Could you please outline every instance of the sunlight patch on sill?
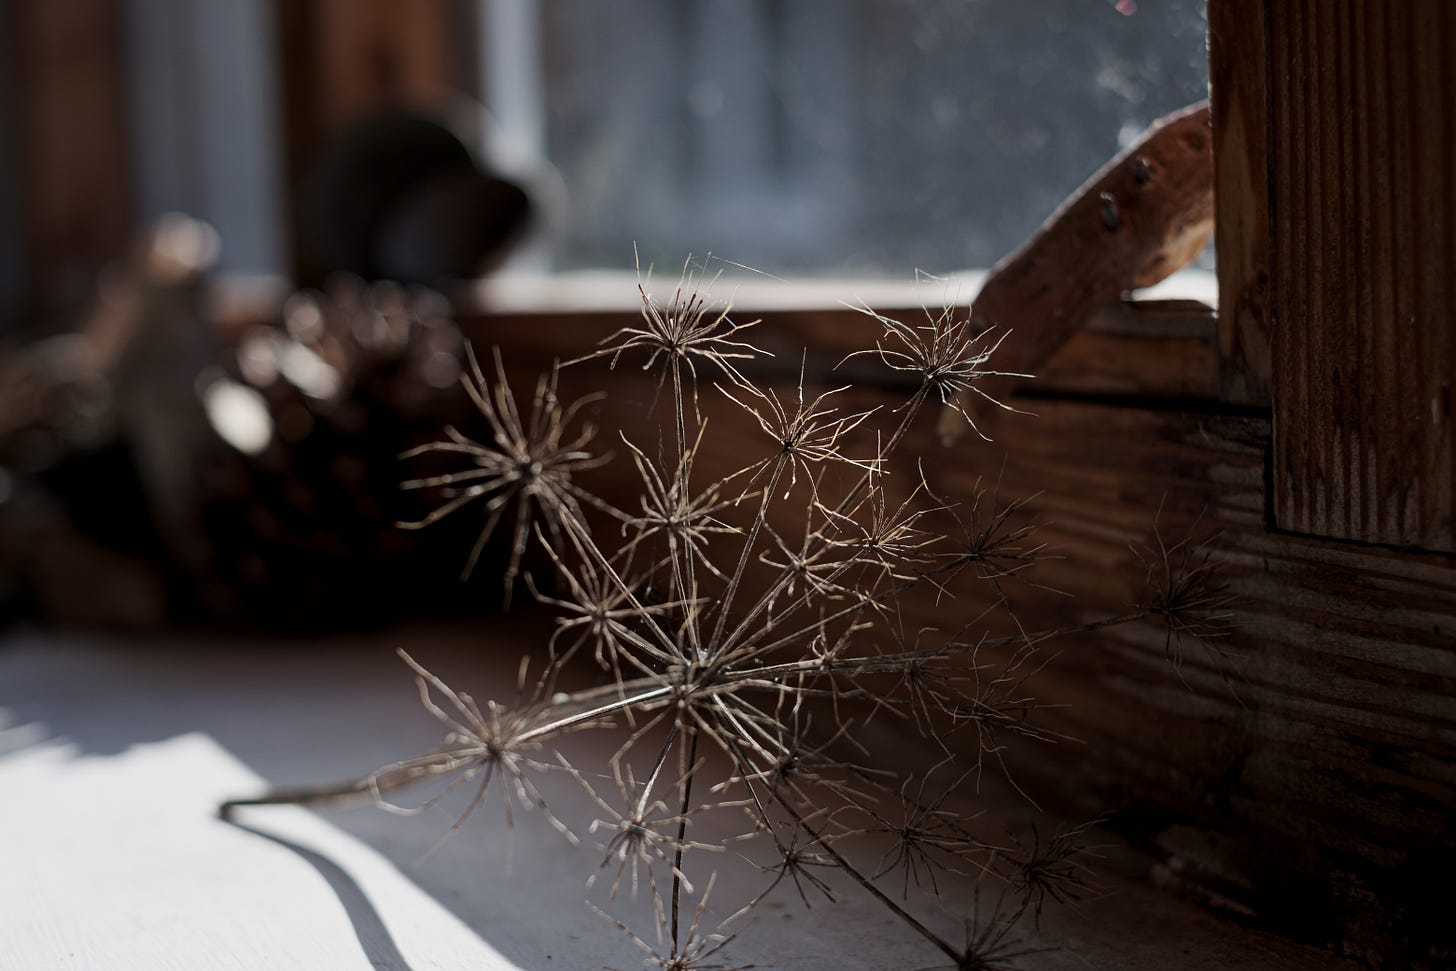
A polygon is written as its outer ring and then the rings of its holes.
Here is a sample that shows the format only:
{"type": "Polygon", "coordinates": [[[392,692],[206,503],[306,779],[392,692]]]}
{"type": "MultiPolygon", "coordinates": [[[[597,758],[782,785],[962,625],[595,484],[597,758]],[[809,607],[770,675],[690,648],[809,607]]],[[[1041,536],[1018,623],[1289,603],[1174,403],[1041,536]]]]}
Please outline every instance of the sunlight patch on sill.
{"type": "MultiPolygon", "coordinates": [[[[878,309],[969,304],[987,278],[987,270],[969,270],[944,277],[904,280],[836,278],[792,279],[737,277],[719,279],[712,289],[714,296],[731,301],[738,314],[774,311],[812,311],[866,305],[878,309]]],[[[481,307],[497,313],[527,313],[536,314],[634,311],[638,306],[637,277],[634,272],[596,270],[547,275],[503,275],[472,281],[453,294],[460,305],[481,307]]],[[[1217,275],[1207,270],[1185,269],[1153,287],[1134,292],[1133,299],[1191,299],[1214,307],[1217,295],[1217,275]]],[[[648,288],[663,299],[677,283],[677,275],[657,272],[648,288]]]]}

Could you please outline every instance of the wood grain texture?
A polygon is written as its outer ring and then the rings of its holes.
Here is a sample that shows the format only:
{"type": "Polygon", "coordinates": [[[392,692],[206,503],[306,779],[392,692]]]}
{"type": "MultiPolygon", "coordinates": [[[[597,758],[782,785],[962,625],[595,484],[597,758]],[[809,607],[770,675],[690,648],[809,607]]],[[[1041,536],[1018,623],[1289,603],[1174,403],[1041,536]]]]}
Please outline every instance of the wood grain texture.
{"type": "Polygon", "coordinates": [[[1274,511],[1279,528],[1300,533],[1456,553],[1456,521],[1453,517],[1456,357],[1456,40],[1456,7],[1441,0],[1420,0],[1389,6],[1342,0],[1311,0],[1269,6],[1270,84],[1272,243],[1274,338],[1274,511]]]}
{"type": "Polygon", "coordinates": [[[969,450],[940,483],[942,493],[964,498],[975,482],[997,481],[1004,496],[1036,495],[1029,512],[1047,524],[1040,535],[1062,559],[1045,562],[1037,578],[1072,596],[1064,600],[1014,590],[1016,610],[1039,625],[1088,619],[1146,598],[1140,561],[1128,549],[1152,543],[1153,523],[1168,542],[1206,538],[1226,569],[1237,628],[1212,652],[1194,642],[1183,644],[1181,665],[1169,663],[1164,632],[1148,624],[1066,644],[1038,686],[1047,721],[1078,743],[1025,753],[1023,783],[1045,802],[1122,815],[1122,825],[1162,850],[1184,884],[1246,910],[1250,918],[1361,956],[1379,954],[1392,968],[1442,953],[1453,943],[1429,910],[1456,858],[1456,609],[1456,563],[1441,556],[1404,554],[1274,533],[1265,529],[1269,423],[1263,419],[1044,398],[1026,404],[1037,418],[1002,422],[995,447],[969,450]]]}
{"type": "MultiPolygon", "coordinates": [[[[1066,641],[1033,686],[1046,707],[1037,718],[1067,740],[1008,755],[1018,781],[1044,805],[1087,817],[1111,812],[1116,826],[1162,857],[1161,877],[1247,920],[1391,967],[1436,959],[1454,945],[1448,923],[1434,913],[1456,853],[1456,559],[1288,535],[1268,529],[1271,421],[1254,410],[1237,414],[1207,394],[1218,384],[1212,320],[1203,319],[1204,354],[1174,399],[1146,392],[1161,379],[1136,365],[1100,390],[1078,376],[1120,344],[1137,361],[1137,338],[1114,325],[1068,343],[1014,404],[1031,415],[1006,415],[989,428],[993,443],[968,438],[943,451],[931,412],[923,415],[895,470],[909,479],[911,455],[921,454],[938,495],[966,503],[978,488],[995,488],[1003,500],[1032,496],[1026,508],[1054,556],[1037,566],[1034,579],[1062,593],[1013,583],[1005,588],[1024,626],[1041,629],[1112,615],[1147,599],[1146,569],[1130,547],[1209,539],[1236,597],[1235,629],[1212,650],[1188,641],[1174,663],[1162,628],[1150,623],[1066,641]]],[[[797,379],[796,342],[812,348],[808,373],[816,388],[841,383],[847,372],[828,369],[847,349],[874,341],[864,318],[834,313],[773,315],[755,333],[794,365],[768,362],[770,380],[797,379]]],[[[545,323],[517,317],[474,321],[469,328],[529,370],[630,320],[545,323]]],[[[578,389],[611,387],[600,423],[645,430],[655,394],[652,379],[624,362],[618,370],[571,376],[578,389]]],[[[972,595],[956,600],[906,599],[904,625],[952,630],[980,616],[991,600],[972,595]]],[[[715,446],[703,455],[705,478],[758,447],[753,430],[736,430],[730,413],[711,410],[715,446]]],[[[892,405],[904,392],[861,370],[854,404],[892,405]]]]}
{"type": "Polygon", "coordinates": [[[1225,400],[1246,404],[1270,404],[1272,372],[1271,353],[1272,315],[1269,298],[1270,274],[1268,132],[1268,65],[1266,0],[1213,0],[1208,4],[1211,116],[1214,130],[1215,230],[1219,276],[1221,392],[1225,400]]]}
{"type": "Polygon", "coordinates": [[[1213,401],[1221,397],[1221,359],[1218,352],[1216,315],[1210,308],[1194,301],[1173,300],[1165,301],[1122,301],[1103,307],[1069,341],[1040,368],[1034,380],[1024,387],[1028,393],[1131,395],[1213,401]]]}
{"type": "MultiPolygon", "coordinates": [[[[1142,141],[1115,157],[1062,204],[1026,244],[996,264],[971,307],[977,324],[1010,332],[999,367],[1010,372],[1033,373],[1096,312],[1136,288],[1150,286],[1190,262],[1204,248],[1213,231],[1213,174],[1209,106],[1202,103],[1158,121],[1142,141]]],[[[1008,393],[1016,378],[987,379],[983,390],[993,398],[1008,393]]],[[[952,421],[942,428],[949,436],[961,432],[952,421]]],[[[978,395],[961,402],[980,411],[978,395]]]]}
{"type": "MultiPolygon", "coordinates": [[[[1101,308],[1048,360],[1026,387],[1031,394],[1102,395],[1132,394],[1207,402],[1211,408],[1220,395],[1216,315],[1206,306],[1191,300],[1118,301],[1101,308]]],[[[786,376],[796,375],[802,362],[812,379],[831,384],[870,377],[883,383],[894,377],[860,359],[845,361],[846,355],[874,344],[873,321],[846,307],[767,312],[772,325],[758,328],[752,338],[775,356],[759,366],[786,376]]],[[[600,312],[588,310],[487,313],[477,307],[466,316],[468,329],[481,334],[483,341],[500,342],[544,366],[554,356],[590,347],[622,327],[638,327],[642,321],[635,308],[600,312]]],[[[874,306],[876,312],[898,320],[924,319],[924,307],[886,304],[874,306]]],[[[993,426],[1000,416],[988,413],[984,419],[993,426]]],[[[745,321],[757,315],[734,315],[745,321]]]]}

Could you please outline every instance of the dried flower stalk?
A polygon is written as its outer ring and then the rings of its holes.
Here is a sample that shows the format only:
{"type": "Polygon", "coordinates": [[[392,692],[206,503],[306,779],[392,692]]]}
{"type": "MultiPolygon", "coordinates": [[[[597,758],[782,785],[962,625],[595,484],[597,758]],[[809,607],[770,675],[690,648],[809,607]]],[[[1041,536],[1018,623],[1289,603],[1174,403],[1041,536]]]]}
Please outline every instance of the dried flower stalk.
{"type": "Polygon", "coordinates": [[[813,395],[802,378],[787,399],[749,377],[759,350],[707,292],[691,263],[666,304],[641,281],[642,320],[571,363],[632,360],[656,375],[671,407],[661,443],[624,441],[642,484],[640,511],[616,510],[594,496],[578,479],[604,462],[580,402],[561,404],[556,372],[541,379],[526,411],[512,394],[498,350],[488,377],[472,357],[463,381],[491,434],[478,443],[449,428],[446,440],[415,450],[461,455],[462,469],[405,484],[440,491],[441,503],[417,528],[479,503],[486,516],[466,569],[503,521],[510,520],[508,598],[528,545],[540,544],[557,577],[526,579],[537,601],[559,613],[543,672],[525,704],[479,703],[413,663],[423,704],[448,730],[442,747],[341,787],[276,793],[226,806],[370,796],[381,803],[396,789],[430,779],[475,788],[467,816],[497,785],[508,820],[513,805],[540,809],[569,839],[597,841],[612,893],[647,891],[657,912],[656,946],[612,917],[658,968],[675,971],[733,968],[722,956],[733,935],[701,927],[721,845],[690,839],[689,823],[706,812],[743,817],[742,838],[767,846],[754,861],[770,882],[723,923],[732,924],[787,880],[803,903],[837,900],[843,882],[872,896],[955,969],[1000,968],[1033,951],[1008,935],[1019,918],[1038,918],[1046,900],[1073,901],[1088,890],[1079,828],[1019,850],[982,841],[948,805],[954,793],[977,778],[986,759],[1001,766],[1007,734],[1047,737],[1030,719],[1037,702],[1025,686],[1052,638],[1156,616],[1169,626],[1169,650],[1223,616],[1209,561],[1200,550],[1161,546],[1149,565],[1156,594],[1147,606],[1092,624],[994,638],[964,630],[950,636],[900,630],[899,603],[917,588],[948,596],[965,583],[999,584],[1026,571],[1043,552],[1016,503],[980,489],[963,504],[932,494],[912,462],[892,461],[922,409],[961,401],[988,374],[996,344],[950,307],[910,324],[877,314],[883,338],[865,354],[919,382],[899,407],[881,411],[840,408],[837,388],[813,395]],[[940,933],[914,913],[915,890],[938,894],[943,873],[993,875],[1015,902],[982,924],[972,904],[963,939],[940,933]],[[944,754],[951,783],[905,781],[879,768],[854,738],[856,729],[885,711],[944,754]],[[763,437],[763,450],[729,475],[706,481],[697,471],[707,425],[698,407],[700,388],[716,390],[746,413],[763,437]],[[598,814],[582,828],[554,817],[531,777],[554,770],[578,780],[598,814]],[[574,732],[625,728],[625,737],[607,766],[574,766],[552,744],[574,732]],[[599,686],[564,694],[554,690],[564,666],[590,660],[603,674],[599,686]],[[801,535],[785,535],[785,522],[804,523],[801,535]],[[697,894],[691,871],[709,874],[697,894]],[[875,417],[894,423],[870,433],[875,417]],[[937,515],[956,527],[930,528],[937,515]],[[861,860],[866,841],[880,849],[861,860]]]}

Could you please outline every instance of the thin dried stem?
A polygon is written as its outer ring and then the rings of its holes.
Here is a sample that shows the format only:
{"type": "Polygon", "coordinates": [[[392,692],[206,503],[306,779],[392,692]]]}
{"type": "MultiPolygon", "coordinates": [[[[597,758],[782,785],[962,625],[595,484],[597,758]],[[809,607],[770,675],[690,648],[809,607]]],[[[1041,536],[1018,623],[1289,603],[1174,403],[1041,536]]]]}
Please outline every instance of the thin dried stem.
{"type": "Polygon", "coordinates": [[[1037,725],[1031,680],[1054,655],[1048,644],[1155,617],[1165,625],[1169,657],[1181,659],[1181,637],[1219,634],[1227,606],[1209,547],[1161,540],[1144,552],[1152,594],[1132,612],[1060,627],[1027,628],[1008,608],[1003,581],[1040,589],[1031,571],[1044,554],[1022,500],[1003,501],[996,490],[932,490],[922,461],[904,458],[927,404],[952,407],[992,374],[998,343],[950,304],[911,324],[876,314],[881,339],[861,353],[919,380],[899,403],[842,411],[848,386],[811,389],[807,351],[792,387],[761,386],[748,371],[759,350],[707,291],[714,280],[689,261],[668,300],[658,300],[639,266],[640,319],[573,363],[639,358],[670,400],[655,438],[621,439],[640,485],[640,513],[624,512],[598,498],[588,482],[608,458],[595,452],[587,398],[562,406],[557,369],[539,380],[527,408],[513,395],[499,351],[487,376],[471,352],[463,384],[485,427],[478,441],[454,429],[407,456],[443,455],[460,466],[407,481],[406,488],[435,491],[441,503],[409,528],[429,526],[474,504],[484,519],[465,566],[468,574],[493,534],[509,532],[506,597],[521,572],[536,602],[557,614],[540,675],[517,703],[477,702],[410,659],[422,705],[445,729],[438,748],[346,783],[230,801],[224,807],[369,798],[395,812],[421,812],[463,786],[471,795],[451,834],[497,789],[508,827],[515,807],[533,809],[569,838],[599,837],[598,873],[613,873],[608,898],[646,885],[656,917],[656,947],[611,917],[656,967],[670,971],[726,969],[724,929],[788,880],[806,907],[856,885],[959,970],[1002,968],[1034,951],[1009,933],[1020,916],[1037,922],[1046,903],[1073,903],[1089,889],[1082,827],[1007,849],[978,837],[957,800],[974,795],[985,766],[1009,773],[1008,737],[1052,744],[1062,737],[1037,725]],[[771,843],[770,882],[710,934],[701,927],[717,872],[708,861],[740,837],[771,843]],[[924,894],[949,898],[952,884],[971,877],[998,877],[1021,895],[1021,906],[983,921],[972,903],[963,945],[937,932],[916,912],[924,894]],[[882,766],[862,729],[882,712],[892,727],[945,756],[935,775],[882,766]],[[984,596],[965,627],[943,635],[913,621],[915,595],[938,604],[977,584],[984,596]],[[560,820],[532,780],[548,770],[578,781],[592,816],[584,827],[560,820]],[[619,731],[615,753],[599,767],[572,763],[557,746],[574,732],[619,731]],[[739,827],[723,840],[690,840],[689,827],[708,813],[739,827]],[[725,456],[716,435],[736,419],[758,452],[725,456]],[[598,683],[558,693],[577,659],[595,661],[598,683]],[[727,402],[710,434],[697,391],[707,381],[727,402]],[[431,781],[437,790],[420,805],[400,805],[394,792],[431,781]],[[548,568],[531,577],[523,555],[533,542],[548,568]]]}

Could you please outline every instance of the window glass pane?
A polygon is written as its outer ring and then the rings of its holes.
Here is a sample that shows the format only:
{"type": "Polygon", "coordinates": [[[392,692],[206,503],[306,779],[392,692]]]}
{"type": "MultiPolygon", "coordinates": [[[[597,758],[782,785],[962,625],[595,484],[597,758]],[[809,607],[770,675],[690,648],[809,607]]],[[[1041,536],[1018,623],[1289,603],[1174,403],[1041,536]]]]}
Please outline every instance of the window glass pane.
{"type": "Polygon", "coordinates": [[[272,7],[262,0],[133,0],[124,7],[127,35],[135,212],[138,225],[145,226],[167,212],[182,212],[208,221],[221,235],[220,270],[236,273],[280,273],[284,267],[279,111],[272,7]]]}
{"type": "Polygon", "coordinates": [[[917,267],[936,271],[989,265],[1028,236],[1062,199],[1154,118],[1207,96],[1206,34],[1202,0],[1146,0],[1126,16],[1108,0],[553,0],[540,4],[547,150],[566,183],[569,201],[560,267],[621,266],[635,239],[649,256],[667,264],[706,250],[777,273],[906,273],[917,267]]]}

